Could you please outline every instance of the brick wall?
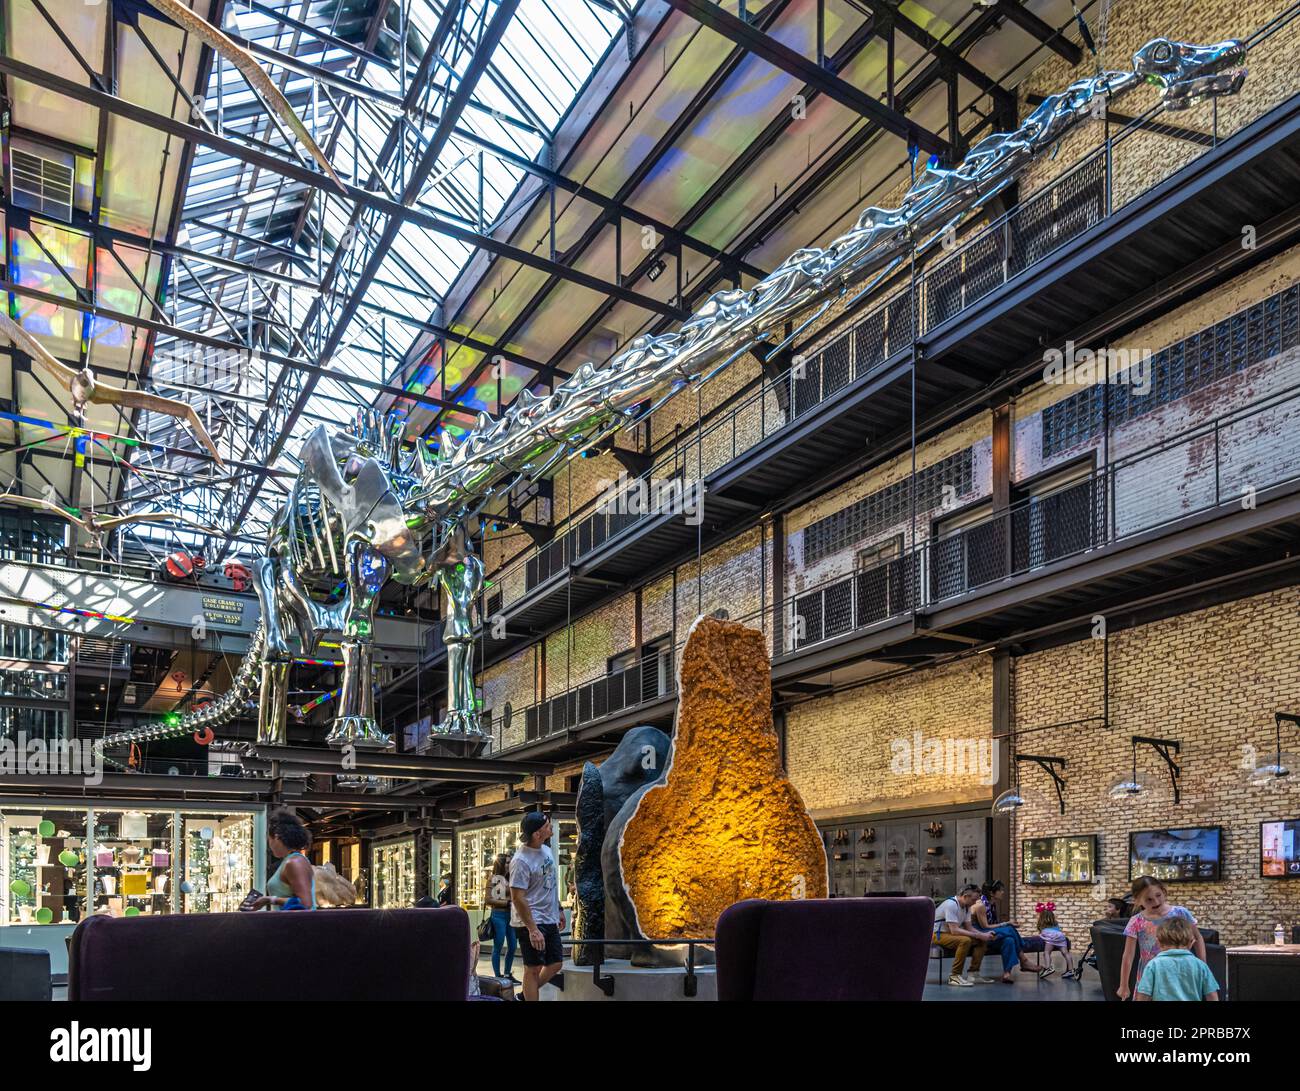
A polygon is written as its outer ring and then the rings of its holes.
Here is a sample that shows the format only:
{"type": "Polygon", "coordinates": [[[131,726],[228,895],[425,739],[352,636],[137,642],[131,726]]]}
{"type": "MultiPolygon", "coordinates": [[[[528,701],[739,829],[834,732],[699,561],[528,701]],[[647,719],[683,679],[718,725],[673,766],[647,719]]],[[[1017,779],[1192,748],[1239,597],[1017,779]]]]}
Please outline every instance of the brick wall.
{"type": "MultiPolygon", "coordinates": [[[[505,704],[509,702],[514,713],[520,713],[522,709],[536,702],[539,698],[537,682],[539,646],[532,646],[482,672],[479,682],[483,692],[483,709],[491,714],[494,723],[502,716],[505,704]]],[[[515,714],[512,718],[509,730],[504,732],[497,744],[503,747],[524,742],[525,727],[523,715],[515,714]]]]}
{"type": "Polygon", "coordinates": [[[936,740],[957,756],[957,740],[983,740],[986,755],[991,736],[992,712],[992,664],[988,657],[979,657],[849,690],[831,697],[796,705],[786,715],[786,753],[788,774],[816,819],[933,806],[938,807],[992,798],[992,788],[975,763],[945,762],[926,765],[925,741],[936,740]],[[922,749],[916,762],[895,741],[914,747],[917,731],[922,735],[922,749]]]}
{"type": "MultiPolygon", "coordinates": [[[[913,471],[910,452],[871,469],[842,486],[789,513],[786,519],[787,596],[852,573],[858,550],[903,534],[905,548],[910,547],[913,540],[909,521],[894,525],[814,563],[807,563],[804,554],[805,531],[809,525],[845,508],[868,495],[909,477],[913,471]]],[[[973,448],[972,490],[954,495],[953,510],[991,494],[992,468],[991,413],[981,412],[917,447],[916,465],[918,472],[965,448],[973,448]]],[[[928,537],[930,521],[941,512],[941,508],[917,512],[918,541],[928,537]]]]}
{"type": "Polygon", "coordinates": [[[1016,919],[1027,919],[1036,900],[1048,893],[1068,934],[1085,944],[1087,923],[1099,916],[1103,898],[1123,894],[1128,888],[1128,831],[1138,829],[1221,824],[1225,858],[1222,883],[1179,884],[1169,888],[1173,902],[1186,905],[1205,924],[1218,928],[1226,944],[1258,943],[1277,921],[1300,924],[1300,884],[1259,879],[1258,822],[1300,815],[1300,786],[1263,791],[1246,786],[1242,774],[1243,744],[1265,749],[1273,743],[1273,711],[1300,708],[1300,589],[1293,587],[1111,634],[1110,730],[1097,723],[1037,731],[1033,728],[1102,714],[1102,662],[1100,642],[1086,641],[1015,659],[1012,703],[1020,750],[1067,759],[1066,816],[1060,816],[1044,773],[1022,769],[1022,785],[1041,797],[1018,812],[1013,823],[1014,874],[1011,878],[1016,919]],[[1106,883],[1094,888],[1027,886],[1020,882],[1019,848],[1023,837],[1099,833],[1101,875],[1106,883]],[[1131,770],[1130,737],[1138,733],[1181,742],[1182,803],[1175,807],[1162,762],[1149,747],[1139,751],[1139,771],[1152,776],[1153,796],[1118,805],[1105,795],[1110,782],[1131,770]]]}
{"type": "MultiPolygon", "coordinates": [[[[1119,70],[1130,68],[1132,54],[1150,39],[1165,34],[1179,41],[1207,44],[1231,37],[1246,37],[1285,8],[1279,0],[1250,0],[1228,5],[1205,0],[1173,5],[1164,0],[1131,0],[1111,6],[1103,28],[1097,6],[1088,11],[1088,20],[1102,50],[1101,66],[1119,70]]],[[[1300,28],[1294,23],[1247,56],[1249,74],[1240,94],[1217,101],[1217,132],[1224,137],[1294,92],[1293,69],[1289,59],[1300,44],[1300,28]]],[[[1139,131],[1120,144],[1115,152],[1113,205],[1116,209],[1198,155],[1203,149],[1196,143],[1139,131]]],[[[1082,123],[1063,140],[1056,156],[1039,160],[1026,171],[1019,188],[1023,197],[1069,168],[1082,155],[1105,139],[1103,124],[1097,121],[1082,123]]],[[[1028,94],[1049,95],[1060,92],[1073,81],[1095,76],[1098,61],[1086,49],[1079,65],[1073,67],[1064,59],[1042,51],[1049,58],[1028,75],[1020,87],[1022,118],[1035,108],[1026,102],[1028,94]]],[[[1208,102],[1180,112],[1173,119],[1179,125],[1206,133],[1215,131],[1215,107],[1208,102]]],[[[1159,99],[1155,88],[1136,87],[1119,100],[1114,109],[1131,117],[1140,114],[1159,99]]]]}
{"type": "Polygon", "coordinates": [[[635,599],[629,593],[581,618],[565,631],[558,632],[547,639],[546,697],[549,697],[606,674],[610,657],[632,649],[635,645],[635,599]]]}

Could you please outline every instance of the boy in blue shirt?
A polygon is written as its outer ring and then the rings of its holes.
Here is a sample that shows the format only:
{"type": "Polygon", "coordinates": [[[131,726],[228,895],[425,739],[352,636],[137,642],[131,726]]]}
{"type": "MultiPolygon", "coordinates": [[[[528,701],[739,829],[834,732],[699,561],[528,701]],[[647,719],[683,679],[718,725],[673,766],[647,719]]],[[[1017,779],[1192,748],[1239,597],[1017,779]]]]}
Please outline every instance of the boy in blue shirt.
{"type": "Polygon", "coordinates": [[[1139,1001],[1162,1000],[1193,1001],[1215,1001],[1219,999],[1217,981],[1207,965],[1190,950],[1195,940],[1193,926],[1187,919],[1172,917],[1160,924],[1156,934],[1160,951],[1147,965],[1136,987],[1134,999],[1139,1001]]]}

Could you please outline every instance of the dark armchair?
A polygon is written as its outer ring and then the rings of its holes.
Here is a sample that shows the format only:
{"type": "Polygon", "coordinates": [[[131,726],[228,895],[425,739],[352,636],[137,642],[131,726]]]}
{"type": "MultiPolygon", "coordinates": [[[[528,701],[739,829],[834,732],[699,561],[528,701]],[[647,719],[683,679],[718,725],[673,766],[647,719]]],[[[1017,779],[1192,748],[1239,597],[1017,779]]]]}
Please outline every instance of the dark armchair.
{"type": "Polygon", "coordinates": [[[843,898],[788,901],[746,900],[731,906],[722,913],[716,928],[716,969],[719,1000],[921,1000],[927,971],[935,905],[929,898],[843,898]]]}
{"type": "Polygon", "coordinates": [[[327,910],[314,912],[228,913],[121,918],[90,916],[75,928],[69,950],[69,1000],[466,1000],[470,967],[470,929],[468,915],[458,906],[428,910],[327,910]]]}

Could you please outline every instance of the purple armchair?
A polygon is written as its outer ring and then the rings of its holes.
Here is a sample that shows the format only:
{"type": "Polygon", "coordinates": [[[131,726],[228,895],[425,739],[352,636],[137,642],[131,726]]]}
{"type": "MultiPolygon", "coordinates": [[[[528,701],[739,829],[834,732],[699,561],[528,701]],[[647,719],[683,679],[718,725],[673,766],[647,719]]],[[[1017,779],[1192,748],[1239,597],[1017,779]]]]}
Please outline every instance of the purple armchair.
{"type": "Polygon", "coordinates": [[[732,905],[721,914],[716,929],[716,969],[719,1000],[921,1000],[928,966],[935,905],[929,898],[901,897],[897,898],[846,898],[788,901],[747,900],[732,905]]]}
{"type": "Polygon", "coordinates": [[[469,980],[470,928],[467,914],[459,907],[428,909],[229,913],[118,918],[91,915],[74,930],[69,949],[68,1000],[466,1000],[469,980]]]}

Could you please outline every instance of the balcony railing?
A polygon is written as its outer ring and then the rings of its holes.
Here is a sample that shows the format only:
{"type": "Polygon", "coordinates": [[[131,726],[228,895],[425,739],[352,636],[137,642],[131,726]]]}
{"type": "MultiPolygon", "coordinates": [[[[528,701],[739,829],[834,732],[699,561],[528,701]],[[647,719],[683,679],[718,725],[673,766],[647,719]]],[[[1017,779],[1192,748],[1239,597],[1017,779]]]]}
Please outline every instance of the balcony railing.
{"type": "Polygon", "coordinates": [[[1300,389],[1292,388],[1124,456],[1064,487],[1026,499],[961,529],[923,540],[901,555],[799,593],[757,615],[742,619],[782,635],[774,654],[787,654],[882,622],[895,621],[1046,566],[1225,506],[1237,511],[1264,490],[1300,481],[1300,389]]]}
{"type": "MultiPolygon", "coordinates": [[[[1250,76],[1241,95],[1221,101],[1216,99],[1170,114],[1161,101],[1122,125],[1106,121],[1104,138],[1060,173],[949,252],[939,252],[895,291],[832,339],[803,352],[797,366],[763,381],[663,456],[644,477],[651,482],[686,477],[702,480],[836,397],[846,387],[912,347],[916,334],[929,332],[1038,263],[1186,165],[1198,155],[1264,114],[1292,92],[1293,57],[1300,46],[1300,4],[1291,4],[1249,39],[1250,76]]],[[[508,606],[617,534],[656,512],[627,516],[589,515],[558,539],[510,563],[494,577],[494,611],[508,606]]]]}

